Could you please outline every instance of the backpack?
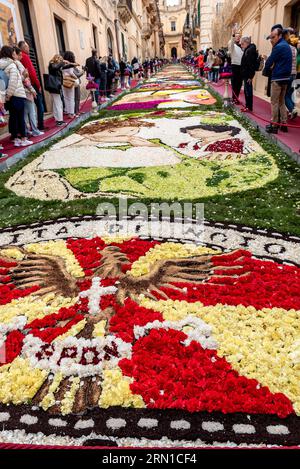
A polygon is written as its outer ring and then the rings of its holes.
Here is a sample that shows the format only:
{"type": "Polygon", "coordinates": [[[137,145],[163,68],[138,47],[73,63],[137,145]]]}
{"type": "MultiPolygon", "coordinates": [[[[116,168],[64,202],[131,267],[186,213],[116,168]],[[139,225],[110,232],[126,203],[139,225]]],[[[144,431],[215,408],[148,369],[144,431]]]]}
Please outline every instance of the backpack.
{"type": "Polygon", "coordinates": [[[264,67],[264,60],[262,56],[258,53],[258,52],[257,50],[257,55],[255,65],[255,71],[262,71],[264,67]]]}
{"type": "Polygon", "coordinates": [[[5,72],[4,70],[0,70],[0,90],[2,91],[6,91],[7,87],[8,89],[8,84],[9,80],[8,76],[5,72]]]}

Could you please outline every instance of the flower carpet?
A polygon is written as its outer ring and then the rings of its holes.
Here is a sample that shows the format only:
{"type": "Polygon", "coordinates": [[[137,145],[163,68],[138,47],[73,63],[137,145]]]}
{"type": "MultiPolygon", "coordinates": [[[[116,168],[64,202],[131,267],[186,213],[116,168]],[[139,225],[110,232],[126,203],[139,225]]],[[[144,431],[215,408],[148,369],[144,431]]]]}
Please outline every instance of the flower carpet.
{"type": "Polygon", "coordinates": [[[12,176],[5,185],[19,196],[36,198],[42,200],[71,200],[103,196],[109,197],[115,194],[125,195],[133,199],[144,197],[152,198],[158,195],[162,199],[192,200],[204,196],[213,196],[217,194],[226,194],[262,186],[278,177],[278,168],[272,156],[262,149],[239,123],[224,113],[212,111],[194,111],[190,114],[183,111],[173,110],[156,115],[136,113],[94,121],[87,124],[71,135],[63,139],[12,176]]]}
{"type": "MultiPolygon", "coordinates": [[[[103,215],[85,211],[101,201],[114,201],[117,196],[132,201],[207,201],[208,205],[225,198],[248,214],[245,200],[253,193],[269,194],[276,201],[279,181],[298,176],[295,166],[290,174],[288,166],[233,115],[213,106],[202,109],[200,86],[184,68],[176,65],[168,67],[127,96],[154,97],[194,94],[195,101],[190,109],[182,109],[181,103],[171,109],[111,109],[17,166],[6,175],[1,189],[7,196],[3,209],[8,221],[14,212],[7,209],[10,197],[18,206],[20,212],[40,213],[33,219],[14,218],[0,229],[0,441],[29,444],[81,446],[92,440],[110,446],[295,446],[300,444],[300,241],[296,230],[281,230],[276,218],[257,211],[256,219],[248,217],[246,221],[206,218],[201,239],[188,228],[183,237],[171,236],[178,221],[158,221],[154,233],[122,231],[112,234],[103,215]],[[269,227],[264,224],[265,217],[272,223],[269,227]]],[[[287,210],[291,227],[298,216],[287,210]]],[[[252,198],[251,209],[255,212],[260,203],[252,198]]],[[[132,227],[133,217],[128,216],[128,225],[132,227]]],[[[114,107],[125,104],[122,97],[114,107]]]]}

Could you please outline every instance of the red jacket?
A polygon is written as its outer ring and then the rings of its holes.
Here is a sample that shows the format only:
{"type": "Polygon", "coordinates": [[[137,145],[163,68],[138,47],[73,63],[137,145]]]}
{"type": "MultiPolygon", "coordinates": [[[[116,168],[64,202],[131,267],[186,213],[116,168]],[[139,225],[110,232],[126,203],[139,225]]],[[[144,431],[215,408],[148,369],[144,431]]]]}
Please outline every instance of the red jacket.
{"type": "Polygon", "coordinates": [[[204,57],[201,53],[197,58],[197,64],[199,68],[204,68],[204,57]]]}
{"type": "Polygon", "coordinates": [[[30,80],[33,87],[37,90],[41,89],[41,85],[38,78],[37,73],[28,54],[26,54],[23,50],[22,54],[22,58],[21,62],[23,65],[28,71],[30,80]]]}

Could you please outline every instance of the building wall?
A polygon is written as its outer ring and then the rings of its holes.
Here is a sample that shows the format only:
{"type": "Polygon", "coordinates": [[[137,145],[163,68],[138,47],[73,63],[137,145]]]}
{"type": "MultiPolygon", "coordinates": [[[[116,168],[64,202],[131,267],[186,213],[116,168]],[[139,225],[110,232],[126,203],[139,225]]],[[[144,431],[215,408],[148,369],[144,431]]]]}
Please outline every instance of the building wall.
{"type": "Polygon", "coordinates": [[[201,49],[204,50],[212,46],[212,22],[216,14],[216,8],[217,0],[200,0],[200,38],[199,40],[201,49]]]}
{"type": "Polygon", "coordinates": [[[186,54],[190,54],[197,53],[200,49],[200,4],[201,0],[185,0],[186,14],[186,23],[183,31],[184,39],[184,46],[186,54]]]}
{"type": "MultiPolygon", "coordinates": [[[[46,73],[50,59],[59,51],[58,42],[55,26],[55,17],[63,22],[63,28],[65,44],[67,50],[72,50],[79,64],[83,65],[87,57],[91,55],[91,50],[94,46],[94,41],[93,26],[96,26],[96,44],[100,56],[108,56],[108,46],[107,31],[110,30],[113,38],[113,47],[115,56],[117,52],[115,28],[114,23],[114,10],[112,0],[97,0],[90,2],[83,0],[73,0],[68,4],[72,4],[72,8],[65,8],[62,3],[56,0],[28,0],[32,25],[37,52],[39,65],[41,73],[46,73]]],[[[16,12],[19,35],[18,40],[23,38],[23,30],[19,10],[18,0],[9,0],[16,12]]],[[[8,0],[0,0],[0,8],[4,2],[7,4],[8,0]]]]}
{"type": "Polygon", "coordinates": [[[172,48],[176,47],[177,51],[177,57],[179,58],[185,55],[185,52],[182,46],[182,37],[184,24],[186,20],[186,6],[184,0],[179,0],[178,5],[174,6],[167,6],[166,1],[162,0],[160,2],[160,9],[161,21],[163,25],[164,36],[166,44],[165,45],[165,54],[166,58],[171,59],[172,57],[172,48]],[[171,31],[171,21],[176,21],[176,32],[171,31]]]}
{"type": "MultiPolygon", "coordinates": [[[[235,0],[233,3],[233,9],[228,26],[237,23],[240,28],[242,35],[251,36],[253,42],[256,44],[260,54],[270,55],[271,47],[270,41],[266,39],[270,32],[272,25],[280,22],[285,27],[294,26],[294,23],[298,21],[298,25],[300,20],[292,16],[292,5],[300,5],[300,0],[264,0],[260,1],[254,0],[235,0]]],[[[266,96],[267,79],[262,76],[261,72],[257,72],[255,77],[254,86],[256,93],[262,97],[266,96]]]]}
{"type": "Polygon", "coordinates": [[[142,23],[142,59],[148,58],[159,57],[163,55],[163,41],[159,36],[159,32],[162,28],[160,22],[160,16],[158,0],[143,0],[142,23]]]}
{"type": "MultiPolygon", "coordinates": [[[[96,46],[99,56],[106,57],[109,53],[108,31],[112,41],[112,50],[114,57],[118,60],[118,48],[121,56],[125,56],[130,61],[135,55],[141,59],[145,57],[144,45],[142,38],[143,16],[147,19],[148,13],[145,6],[146,2],[151,0],[132,0],[132,11],[128,21],[122,21],[114,0],[28,0],[29,9],[37,55],[37,60],[41,75],[47,73],[49,61],[59,50],[58,39],[55,22],[55,18],[62,22],[65,48],[74,52],[77,61],[80,65],[84,65],[87,57],[91,56],[91,49],[96,46]],[[117,29],[114,21],[117,20],[117,29]],[[124,55],[122,45],[124,43],[124,55]]],[[[19,0],[0,0],[0,30],[2,43],[14,43],[24,38],[24,34],[20,11],[19,0]]],[[[153,31],[147,43],[150,55],[154,57],[154,51],[157,46],[157,32],[153,31]]],[[[158,19],[152,11],[152,24],[158,23],[158,19]]],[[[47,107],[49,107],[49,97],[46,92],[47,107]]]]}

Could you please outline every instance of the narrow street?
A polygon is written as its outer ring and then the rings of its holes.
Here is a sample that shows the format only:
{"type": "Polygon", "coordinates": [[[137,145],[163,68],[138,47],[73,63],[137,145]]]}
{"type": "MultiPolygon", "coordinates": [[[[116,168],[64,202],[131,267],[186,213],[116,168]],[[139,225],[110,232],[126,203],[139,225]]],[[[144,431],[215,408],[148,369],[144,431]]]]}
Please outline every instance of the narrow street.
{"type": "Polygon", "coordinates": [[[225,447],[257,445],[295,446],[300,444],[300,397],[297,375],[299,357],[300,265],[299,190],[300,168],[276,146],[230,110],[224,110],[221,100],[213,90],[202,86],[183,64],[170,64],[101,111],[98,118],[91,118],[54,143],[28,156],[0,175],[0,325],[1,339],[0,400],[1,442],[28,445],[88,446],[95,439],[99,446],[141,447],[225,447]],[[180,226],[185,219],[184,204],[203,204],[204,218],[200,235],[187,225],[180,236],[176,235],[179,223],[170,216],[175,202],[180,209],[180,226]],[[143,231],[151,217],[152,203],[166,204],[153,233],[143,231]],[[112,224],[104,216],[105,209],[119,209],[126,200],[127,216],[112,224]],[[142,206],[146,212],[136,212],[142,206]]]}

